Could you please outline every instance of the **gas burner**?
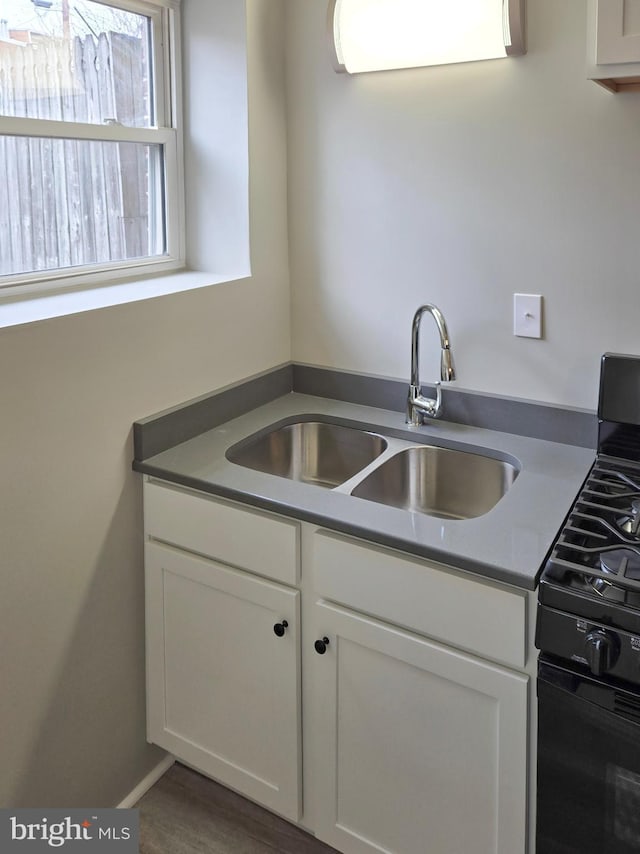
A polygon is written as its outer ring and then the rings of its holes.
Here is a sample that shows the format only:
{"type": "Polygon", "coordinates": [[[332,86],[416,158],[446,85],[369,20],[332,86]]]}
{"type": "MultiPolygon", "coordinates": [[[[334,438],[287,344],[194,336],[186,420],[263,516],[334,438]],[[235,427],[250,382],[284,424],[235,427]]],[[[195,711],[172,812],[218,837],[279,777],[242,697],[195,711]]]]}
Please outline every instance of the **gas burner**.
{"type": "Polygon", "coordinates": [[[604,553],[600,558],[601,570],[606,573],[622,575],[635,580],[640,580],[640,553],[635,550],[621,548],[604,553]]]}
{"type": "Polygon", "coordinates": [[[603,597],[607,595],[615,585],[613,578],[625,578],[640,582],[640,553],[631,549],[620,548],[602,553],[599,558],[599,569],[603,574],[612,576],[612,580],[598,576],[588,576],[585,580],[594,592],[603,597]]]}
{"type": "Polygon", "coordinates": [[[632,501],[629,509],[627,513],[616,520],[618,526],[622,531],[635,537],[639,537],[640,521],[640,498],[635,497],[632,501]]]}

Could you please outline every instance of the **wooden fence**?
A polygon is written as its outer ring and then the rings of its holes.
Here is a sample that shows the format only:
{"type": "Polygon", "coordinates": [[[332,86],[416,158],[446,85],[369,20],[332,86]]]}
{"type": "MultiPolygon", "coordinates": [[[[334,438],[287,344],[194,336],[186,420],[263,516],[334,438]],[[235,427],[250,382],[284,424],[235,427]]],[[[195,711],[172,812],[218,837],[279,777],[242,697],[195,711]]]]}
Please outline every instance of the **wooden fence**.
{"type": "MultiPolygon", "coordinates": [[[[149,192],[150,176],[155,165],[153,149],[143,144],[0,136],[0,275],[60,268],[135,258],[152,254],[149,192]]],[[[88,36],[67,41],[42,41],[22,46],[0,41],[0,115],[98,123],[116,121],[128,125],[142,125],[149,105],[145,95],[146,41],[112,32],[98,37],[88,36]]]]}

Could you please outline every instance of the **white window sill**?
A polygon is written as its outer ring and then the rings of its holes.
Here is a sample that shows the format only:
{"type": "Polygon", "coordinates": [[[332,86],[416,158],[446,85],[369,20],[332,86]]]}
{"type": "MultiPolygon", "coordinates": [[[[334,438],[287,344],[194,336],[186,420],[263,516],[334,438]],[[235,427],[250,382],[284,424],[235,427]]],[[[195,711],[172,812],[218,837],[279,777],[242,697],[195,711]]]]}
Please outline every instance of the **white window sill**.
{"type": "Polygon", "coordinates": [[[31,295],[0,295],[0,328],[9,327],[123,304],[248,278],[249,274],[245,271],[236,274],[221,275],[204,272],[183,271],[174,273],[91,287],[81,287],[31,295]]]}

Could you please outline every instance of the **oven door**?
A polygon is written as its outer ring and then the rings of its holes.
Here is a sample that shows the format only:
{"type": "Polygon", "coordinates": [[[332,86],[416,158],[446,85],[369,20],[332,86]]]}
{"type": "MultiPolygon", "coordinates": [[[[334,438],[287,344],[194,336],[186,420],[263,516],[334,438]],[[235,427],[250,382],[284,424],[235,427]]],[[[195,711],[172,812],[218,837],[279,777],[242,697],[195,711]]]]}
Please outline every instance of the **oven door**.
{"type": "Polygon", "coordinates": [[[538,716],[537,854],[638,854],[640,850],[640,692],[635,693],[581,674],[541,656],[538,669],[538,716]]]}

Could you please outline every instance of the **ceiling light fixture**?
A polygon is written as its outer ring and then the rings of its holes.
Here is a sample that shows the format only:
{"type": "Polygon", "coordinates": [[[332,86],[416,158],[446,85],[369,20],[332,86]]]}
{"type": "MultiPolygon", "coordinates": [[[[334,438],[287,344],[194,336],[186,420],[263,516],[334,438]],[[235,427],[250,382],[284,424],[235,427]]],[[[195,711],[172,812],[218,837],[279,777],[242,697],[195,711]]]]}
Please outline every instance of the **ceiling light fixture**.
{"type": "Polygon", "coordinates": [[[336,71],[354,73],[436,65],[507,57],[524,53],[524,0],[330,0],[328,16],[330,44],[336,71]]]}

